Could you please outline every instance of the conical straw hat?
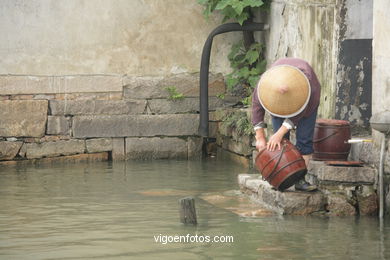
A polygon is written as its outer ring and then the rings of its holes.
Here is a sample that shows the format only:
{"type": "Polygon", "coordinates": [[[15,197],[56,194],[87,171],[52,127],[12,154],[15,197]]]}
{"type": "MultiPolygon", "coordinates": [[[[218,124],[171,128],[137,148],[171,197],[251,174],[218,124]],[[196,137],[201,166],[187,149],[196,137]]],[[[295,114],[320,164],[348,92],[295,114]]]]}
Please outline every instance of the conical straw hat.
{"type": "Polygon", "coordinates": [[[262,75],[258,85],[257,92],[260,102],[264,108],[266,110],[274,116],[285,118],[290,118],[302,112],[309,102],[311,90],[310,84],[305,74],[297,68],[289,65],[279,65],[269,69],[262,75]]]}

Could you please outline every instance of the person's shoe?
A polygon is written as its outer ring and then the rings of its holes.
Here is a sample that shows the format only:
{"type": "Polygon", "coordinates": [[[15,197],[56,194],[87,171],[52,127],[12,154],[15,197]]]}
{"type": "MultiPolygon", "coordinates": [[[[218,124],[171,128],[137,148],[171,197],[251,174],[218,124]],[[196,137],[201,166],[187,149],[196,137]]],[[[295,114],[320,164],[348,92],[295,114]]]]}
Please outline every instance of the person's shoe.
{"type": "Polygon", "coordinates": [[[295,190],[300,191],[304,191],[309,192],[317,190],[317,186],[315,185],[313,185],[307,182],[303,179],[299,180],[295,185],[295,190]]]}

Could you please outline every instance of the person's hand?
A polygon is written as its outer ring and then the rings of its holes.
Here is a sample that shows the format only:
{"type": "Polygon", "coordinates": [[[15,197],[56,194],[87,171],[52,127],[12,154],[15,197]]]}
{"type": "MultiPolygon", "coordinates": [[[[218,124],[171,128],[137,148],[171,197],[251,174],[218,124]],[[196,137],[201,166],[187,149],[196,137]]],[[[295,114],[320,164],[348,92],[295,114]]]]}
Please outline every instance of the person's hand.
{"type": "Polygon", "coordinates": [[[267,144],[267,143],[265,138],[257,138],[256,141],[256,147],[258,151],[262,151],[261,150],[266,148],[267,144]]]}
{"type": "Polygon", "coordinates": [[[271,136],[267,144],[267,150],[271,151],[275,151],[276,149],[280,150],[281,148],[281,142],[284,135],[283,136],[280,132],[276,132],[275,134],[271,136]]]}

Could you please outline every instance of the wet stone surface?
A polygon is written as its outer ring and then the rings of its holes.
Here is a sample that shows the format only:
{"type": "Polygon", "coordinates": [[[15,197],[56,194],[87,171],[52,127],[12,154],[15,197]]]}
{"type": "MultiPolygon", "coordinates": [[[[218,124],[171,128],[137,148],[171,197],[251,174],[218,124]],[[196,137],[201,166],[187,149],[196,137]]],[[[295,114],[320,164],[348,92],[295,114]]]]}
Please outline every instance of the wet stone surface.
{"type": "Polygon", "coordinates": [[[291,215],[309,215],[318,214],[330,216],[370,216],[377,215],[378,209],[378,197],[375,188],[376,169],[368,166],[358,167],[341,167],[329,166],[322,162],[314,161],[310,163],[309,172],[306,176],[306,180],[318,186],[318,192],[296,192],[293,187],[283,192],[275,191],[268,182],[262,180],[260,175],[252,174],[240,174],[238,180],[241,190],[260,204],[262,204],[280,214],[291,215]]]}
{"type": "Polygon", "coordinates": [[[254,200],[265,207],[274,211],[280,214],[289,215],[309,215],[324,211],[325,209],[326,200],[324,196],[321,192],[300,192],[289,190],[282,192],[273,189],[271,185],[261,179],[260,175],[252,174],[240,174],[238,177],[239,184],[242,191],[250,196],[254,200]]]}

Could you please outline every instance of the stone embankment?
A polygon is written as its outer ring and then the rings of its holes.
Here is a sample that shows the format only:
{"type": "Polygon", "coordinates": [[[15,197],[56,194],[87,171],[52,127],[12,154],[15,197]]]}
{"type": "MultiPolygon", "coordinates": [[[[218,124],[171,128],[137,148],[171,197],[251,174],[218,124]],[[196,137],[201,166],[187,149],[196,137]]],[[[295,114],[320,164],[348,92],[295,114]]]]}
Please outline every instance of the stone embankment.
{"type": "Polygon", "coordinates": [[[283,192],[274,190],[266,181],[262,180],[260,175],[256,174],[240,174],[238,180],[241,190],[262,206],[281,214],[290,215],[316,215],[339,216],[359,216],[376,215],[378,211],[378,200],[375,188],[376,176],[377,174],[375,169],[369,166],[357,167],[329,166],[323,162],[311,161],[309,169],[309,173],[305,178],[312,183],[318,185],[319,190],[316,192],[305,192],[295,191],[293,187],[283,192]]]}
{"type": "MultiPolygon", "coordinates": [[[[203,139],[198,136],[199,84],[197,74],[180,74],[169,77],[112,77],[108,76],[46,77],[11,76],[2,78],[0,85],[0,161],[11,161],[36,160],[66,156],[70,159],[75,155],[85,154],[90,156],[75,156],[79,158],[102,159],[110,157],[114,160],[160,158],[200,158],[202,151],[203,139]],[[174,87],[177,92],[183,94],[183,99],[171,99],[166,87],[174,87]],[[79,93],[66,93],[70,83],[79,86],[79,93]],[[119,91],[104,92],[105,86],[119,91]],[[112,88],[113,83],[118,88],[112,88]]],[[[210,77],[209,105],[211,111],[224,106],[223,101],[215,96],[225,92],[224,78],[219,75],[210,77]]]]}

